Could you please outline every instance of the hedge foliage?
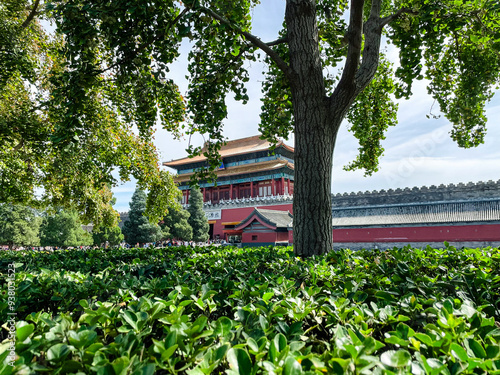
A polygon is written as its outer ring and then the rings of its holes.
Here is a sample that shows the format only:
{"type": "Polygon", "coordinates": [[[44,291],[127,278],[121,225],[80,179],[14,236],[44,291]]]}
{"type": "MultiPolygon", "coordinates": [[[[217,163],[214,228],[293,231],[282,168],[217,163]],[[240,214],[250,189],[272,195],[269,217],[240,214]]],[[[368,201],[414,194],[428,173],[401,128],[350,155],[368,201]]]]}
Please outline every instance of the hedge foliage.
{"type": "Polygon", "coordinates": [[[442,249],[415,249],[409,247],[385,251],[371,250],[354,252],[343,250],[305,260],[295,257],[290,248],[171,247],[167,249],[138,249],[38,252],[0,252],[0,271],[6,276],[10,264],[16,265],[16,300],[13,306],[8,305],[7,278],[3,278],[0,312],[2,322],[6,322],[10,311],[15,311],[17,323],[16,362],[9,366],[6,324],[1,334],[0,359],[4,364],[0,374],[22,373],[175,374],[355,374],[406,374],[500,374],[500,248],[458,249],[447,245],[442,249]]]}

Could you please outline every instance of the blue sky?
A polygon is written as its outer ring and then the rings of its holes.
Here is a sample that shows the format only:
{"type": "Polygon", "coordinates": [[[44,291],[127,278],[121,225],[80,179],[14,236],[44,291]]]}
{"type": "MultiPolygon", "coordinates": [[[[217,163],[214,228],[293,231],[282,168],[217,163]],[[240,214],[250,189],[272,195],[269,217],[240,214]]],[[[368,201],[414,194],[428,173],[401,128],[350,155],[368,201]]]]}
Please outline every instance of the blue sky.
{"type": "MultiPolygon", "coordinates": [[[[380,170],[372,176],[365,178],[362,171],[346,172],[341,168],[356,157],[358,145],[353,135],[348,132],[349,123],[344,122],[338,136],[334,157],[332,184],[332,192],[337,193],[446,184],[474,182],[500,179],[500,149],[497,144],[500,139],[500,92],[496,95],[487,107],[488,131],[484,144],[475,149],[461,149],[448,137],[452,126],[443,116],[438,119],[428,119],[425,114],[438,113],[437,104],[433,105],[433,100],[427,93],[424,82],[415,82],[414,94],[410,100],[399,102],[398,125],[389,129],[383,145],[385,152],[381,159],[380,170]]],[[[224,126],[224,135],[230,140],[258,134],[260,107],[260,93],[263,65],[253,62],[249,67],[251,80],[248,86],[249,102],[245,106],[228,98],[229,114],[224,126]]],[[[282,23],[285,2],[281,0],[264,0],[254,11],[254,20],[253,33],[265,41],[275,40],[282,23]]],[[[189,139],[175,140],[166,130],[158,129],[154,139],[162,162],[187,156],[185,150],[189,144],[189,139]]],[[[117,202],[115,207],[119,212],[128,211],[130,199],[136,184],[132,181],[113,188],[117,202]]],[[[187,73],[184,54],[171,69],[170,75],[180,87],[181,92],[187,90],[187,83],[184,77],[187,73]]],[[[193,136],[190,144],[202,145],[204,140],[202,136],[193,136]]],[[[293,146],[293,135],[286,143],[293,146]]],[[[389,53],[395,58],[395,53],[389,53]]]]}

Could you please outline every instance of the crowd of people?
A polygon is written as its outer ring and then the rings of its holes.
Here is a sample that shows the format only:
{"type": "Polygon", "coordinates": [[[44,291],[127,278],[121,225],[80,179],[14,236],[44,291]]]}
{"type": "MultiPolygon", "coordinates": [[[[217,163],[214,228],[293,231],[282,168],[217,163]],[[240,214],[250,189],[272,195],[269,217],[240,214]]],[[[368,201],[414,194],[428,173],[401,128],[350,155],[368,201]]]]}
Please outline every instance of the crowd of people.
{"type": "MultiPolygon", "coordinates": [[[[175,246],[189,246],[193,247],[200,246],[219,245],[221,246],[232,245],[232,244],[223,239],[219,239],[209,240],[204,242],[187,241],[172,239],[162,241],[149,243],[142,243],[130,244],[123,242],[117,247],[122,248],[134,248],[132,247],[141,248],[165,248],[175,246]]],[[[39,246],[24,246],[12,248],[11,250],[22,250],[45,251],[51,251],[63,249],[73,249],[84,250],[100,248],[100,246],[81,246],[69,247],[45,246],[46,247],[39,246]]],[[[0,249],[5,250],[9,250],[9,246],[0,246],[0,249]]],[[[108,248],[107,244],[101,247],[108,248]]]]}
{"type": "Polygon", "coordinates": [[[213,240],[209,240],[205,242],[186,241],[173,239],[169,239],[167,240],[158,242],[148,243],[142,244],[138,243],[133,246],[125,243],[123,247],[141,247],[145,248],[152,247],[161,248],[175,246],[189,246],[193,247],[198,246],[221,245],[225,245],[228,243],[224,240],[217,239],[213,240]]]}

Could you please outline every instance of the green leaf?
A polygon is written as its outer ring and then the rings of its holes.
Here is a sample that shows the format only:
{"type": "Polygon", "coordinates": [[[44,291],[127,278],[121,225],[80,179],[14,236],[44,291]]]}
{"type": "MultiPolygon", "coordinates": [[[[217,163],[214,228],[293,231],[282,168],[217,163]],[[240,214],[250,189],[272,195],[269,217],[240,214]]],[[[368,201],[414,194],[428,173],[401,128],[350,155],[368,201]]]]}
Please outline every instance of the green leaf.
{"type": "Polygon", "coordinates": [[[402,322],[408,321],[412,319],[404,315],[398,315],[397,317],[397,321],[402,322]]]}
{"type": "Polygon", "coordinates": [[[285,336],[283,334],[279,333],[274,337],[274,338],[273,342],[280,353],[287,345],[287,340],[285,336]]]}
{"type": "Polygon", "coordinates": [[[433,341],[431,337],[426,334],[421,333],[417,333],[413,336],[417,339],[423,343],[428,346],[432,346],[433,341]]]}
{"type": "Polygon", "coordinates": [[[411,336],[415,334],[415,332],[407,325],[403,323],[399,323],[396,328],[396,330],[398,334],[398,336],[406,340],[407,339],[411,336]]]}
{"type": "Polygon", "coordinates": [[[50,361],[58,362],[64,360],[64,359],[70,352],[70,351],[69,347],[65,344],[59,343],[49,348],[47,352],[47,359],[50,361]]]}
{"type": "Polygon", "coordinates": [[[259,351],[259,347],[256,341],[251,337],[250,336],[247,340],[247,344],[250,350],[256,353],[260,352],[259,351]]]}
{"type": "Polygon", "coordinates": [[[467,362],[469,358],[465,349],[456,343],[451,343],[450,347],[451,353],[455,358],[461,360],[459,361],[467,362]]]}
{"type": "Polygon", "coordinates": [[[240,46],[235,44],[234,44],[231,50],[231,54],[234,56],[238,56],[238,55],[240,51],[240,46]]]}
{"type": "Polygon", "coordinates": [[[77,348],[77,349],[84,348],[90,345],[95,341],[97,337],[97,333],[95,331],[91,330],[85,330],[79,332],[69,331],[68,336],[69,343],[77,348]]]}
{"type": "Polygon", "coordinates": [[[408,351],[404,350],[397,350],[399,351],[390,350],[382,354],[380,358],[382,363],[389,366],[399,368],[407,366],[411,363],[411,355],[408,351]]]}
{"type": "Polygon", "coordinates": [[[252,366],[250,358],[248,354],[244,349],[238,348],[231,348],[227,353],[227,359],[229,363],[230,368],[235,371],[239,374],[243,375],[247,375],[252,373],[252,366]]]}
{"type": "Polygon", "coordinates": [[[379,291],[376,291],[374,295],[378,298],[386,301],[393,302],[395,301],[395,299],[393,295],[387,292],[378,290],[379,291]]]}
{"type": "Polygon", "coordinates": [[[165,349],[165,350],[161,352],[161,357],[162,361],[167,361],[174,353],[178,347],[178,345],[176,344],[165,349]]]}
{"type": "Polygon", "coordinates": [[[486,352],[487,358],[492,359],[496,359],[500,352],[500,346],[498,345],[487,345],[486,348],[486,352]]]}
{"type": "Polygon", "coordinates": [[[287,357],[283,371],[283,375],[295,375],[302,374],[302,368],[300,363],[293,357],[287,357]]]}
{"type": "Polygon", "coordinates": [[[130,363],[130,359],[126,356],[122,356],[114,360],[111,364],[116,375],[124,375],[128,373],[128,368],[130,363]]]}
{"type": "Polygon", "coordinates": [[[263,331],[266,331],[269,327],[269,323],[265,316],[261,315],[259,315],[259,323],[263,331]]]}
{"type": "Polygon", "coordinates": [[[167,348],[171,347],[175,345],[177,341],[177,335],[176,331],[172,331],[171,330],[165,339],[164,343],[164,347],[167,348]]]}
{"type": "Polygon", "coordinates": [[[215,323],[214,334],[222,337],[226,339],[230,336],[232,329],[232,320],[224,316],[218,319],[215,323]]]}
{"type": "Polygon", "coordinates": [[[137,375],[152,375],[155,373],[156,367],[155,369],[155,364],[150,363],[145,366],[138,371],[137,370],[132,374],[137,375]]]}
{"type": "Polygon", "coordinates": [[[470,357],[481,358],[486,358],[486,353],[484,349],[481,344],[474,339],[470,338],[465,340],[465,346],[468,348],[467,353],[468,353],[470,357]]]}
{"type": "Polygon", "coordinates": [[[225,344],[217,348],[217,349],[215,353],[215,361],[218,361],[222,359],[227,352],[229,348],[229,344],[225,344]]]}
{"type": "Polygon", "coordinates": [[[265,293],[262,298],[265,302],[267,302],[274,296],[274,292],[267,292],[269,293],[265,293]]]}
{"type": "Polygon", "coordinates": [[[77,373],[79,369],[80,370],[81,370],[83,366],[82,365],[80,362],[74,360],[70,360],[66,359],[62,365],[62,369],[63,373],[77,373]]]}
{"type": "Polygon", "coordinates": [[[286,338],[282,333],[278,333],[270,343],[269,352],[269,357],[272,362],[276,364],[286,356],[288,350],[284,350],[287,348],[287,342],[286,338]]]}
{"type": "Polygon", "coordinates": [[[25,341],[34,330],[34,326],[33,324],[29,324],[26,322],[22,321],[16,324],[16,335],[18,340],[22,342],[25,341]]]}
{"type": "Polygon", "coordinates": [[[137,315],[133,312],[128,310],[124,312],[123,317],[126,322],[135,330],[138,331],[138,319],[137,315]]]}

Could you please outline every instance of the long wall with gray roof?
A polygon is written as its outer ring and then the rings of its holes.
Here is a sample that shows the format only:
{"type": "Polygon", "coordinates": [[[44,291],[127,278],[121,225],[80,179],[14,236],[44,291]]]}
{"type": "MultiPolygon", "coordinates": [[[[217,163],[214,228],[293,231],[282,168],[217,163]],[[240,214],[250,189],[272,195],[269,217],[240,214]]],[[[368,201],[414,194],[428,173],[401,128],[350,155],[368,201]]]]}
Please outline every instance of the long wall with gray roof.
{"type": "MultiPolygon", "coordinates": [[[[338,229],[373,228],[420,227],[431,226],[448,226],[500,224],[500,181],[488,181],[475,183],[446,185],[366,192],[337,194],[332,196],[333,227],[338,229]]],[[[379,243],[375,242],[366,243],[337,243],[336,247],[349,247],[353,248],[370,247],[385,247],[402,246],[408,243],[387,242],[379,243]]],[[[455,246],[500,246],[500,231],[493,241],[477,241],[451,242],[455,246]]],[[[414,246],[425,245],[422,243],[409,243],[414,246]]],[[[442,246],[442,243],[431,243],[432,246],[442,246]]]]}
{"type": "Polygon", "coordinates": [[[459,201],[490,198],[500,198],[500,180],[498,181],[493,181],[463,184],[465,183],[434,186],[435,185],[419,187],[360,192],[340,193],[332,195],[332,208],[359,206],[369,206],[410,203],[419,203],[449,201],[459,201]]]}
{"type": "Polygon", "coordinates": [[[494,181],[476,183],[422,187],[391,190],[385,191],[362,192],[347,194],[339,194],[332,196],[332,211],[335,227],[351,226],[424,225],[468,223],[500,222],[500,181],[494,181]]]}
{"type": "MultiPolygon", "coordinates": [[[[495,224],[500,224],[500,181],[454,184],[435,186],[428,186],[398,189],[332,194],[332,200],[333,228],[361,228],[416,227],[445,225],[449,226],[495,224]]],[[[250,198],[221,201],[213,206],[210,202],[204,204],[204,210],[232,208],[282,205],[289,204],[293,201],[293,197],[287,195],[250,198]]],[[[337,243],[335,247],[342,247],[346,246],[351,248],[388,246],[388,244],[368,243],[337,243]]],[[[452,243],[456,246],[500,246],[500,232],[496,241],[472,243],[452,243]]],[[[128,213],[121,213],[122,223],[127,219],[128,213]]],[[[407,243],[393,243],[389,246],[402,246],[407,243]]],[[[430,243],[433,246],[443,245],[430,243]]]]}

